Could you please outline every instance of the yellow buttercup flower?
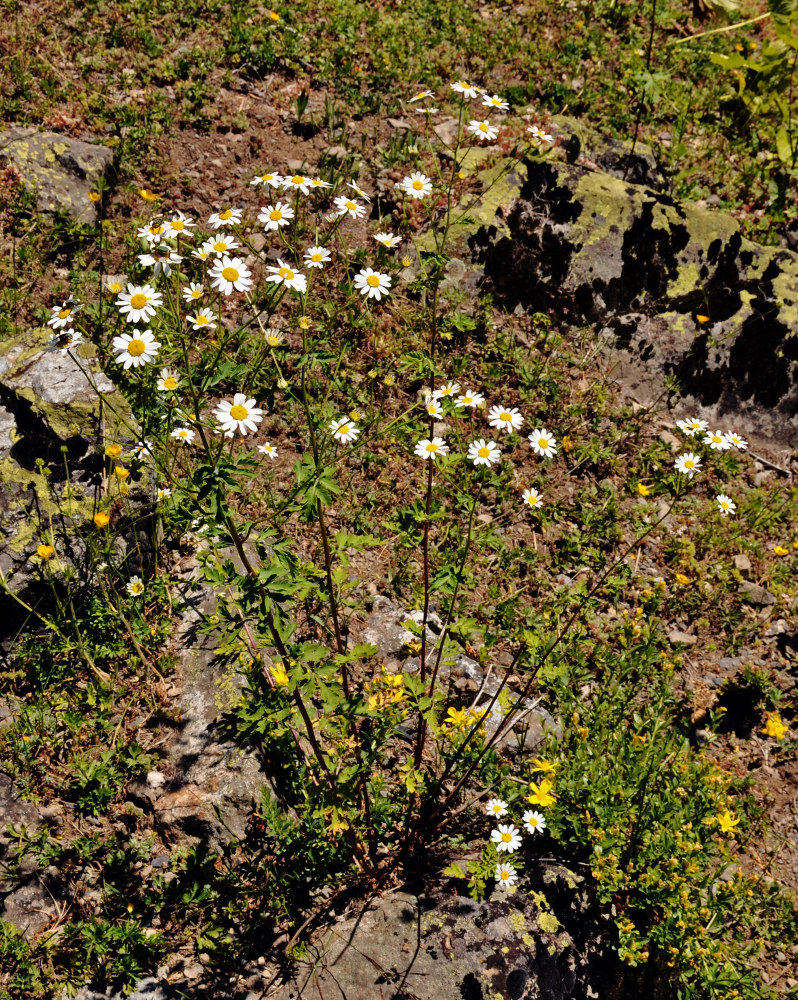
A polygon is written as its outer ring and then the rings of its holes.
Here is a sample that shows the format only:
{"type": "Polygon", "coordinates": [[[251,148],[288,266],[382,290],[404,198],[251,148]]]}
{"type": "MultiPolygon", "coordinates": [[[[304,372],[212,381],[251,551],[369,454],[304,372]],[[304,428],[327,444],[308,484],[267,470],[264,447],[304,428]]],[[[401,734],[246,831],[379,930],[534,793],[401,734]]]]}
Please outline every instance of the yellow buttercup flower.
{"type": "Polygon", "coordinates": [[[691,581],[689,577],[684,574],[680,573],[676,573],[675,578],[678,583],[684,586],[688,585],[691,581]]]}
{"type": "Polygon", "coordinates": [[[646,497],[650,495],[650,488],[642,483],[638,483],[637,488],[638,494],[642,497],[646,497]]]}
{"type": "Polygon", "coordinates": [[[108,514],[99,510],[94,516],[93,519],[95,526],[99,528],[103,528],[107,526],[110,522],[110,518],[108,514]]]}
{"type": "Polygon", "coordinates": [[[785,725],[778,712],[772,712],[767,715],[765,726],[760,731],[770,737],[780,740],[784,738],[788,731],[788,726],[785,725]]]}
{"type": "Polygon", "coordinates": [[[540,771],[554,774],[557,765],[555,762],[551,762],[543,759],[533,758],[532,761],[533,767],[533,771],[540,771]]]}
{"type": "Polygon", "coordinates": [[[54,547],[48,544],[39,544],[36,551],[39,557],[44,561],[49,560],[54,554],[54,547]]]}
{"type": "Polygon", "coordinates": [[[127,479],[130,475],[129,470],[121,466],[116,466],[114,469],[114,473],[118,479],[123,480],[127,479]]]}
{"type": "Polygon", "coordinates": [[[113,443],[105,446],[105,455],[111,458],[118,458],[122,453],[122,448],[119,444],[113,443]]]}
{"type": "Polygon", "coordinates": [[[776,555],[780,556],[784,556],[789,554],[789,550],[781,545],[775,545],[773,550],[776,555]]]}
{"type": "Polygon", "coordinates": [[[147,201],[153,201],[158,199],[158,195],[154,193],[148,188],[140,188],[138,192],[141,198],[147,201]]]}
{"type": "Polygon", "coordinates": [[[270,671],[276,686],[280,687],[287,686],[289,682],[288,674],[284,667],[280,666],[271,666],[270,671]]]}
{"type": "Polygon", "coordinates": [[[537,805],[544,808],[553,804],[555,800],[556,796],[550,791],[553,785],[553,781],[549,779],[542,779],[539,784],[531,782],[529,786],[531,795],[526,796],[526,801],[533,805],[537,805]]]}
{"type": "Polygon", "coordinates": [[[95,203],[99,201],[101,197],[100,193],[96,191],[89,191],[88,196],[89,200],[93,203],[95,203]]]}

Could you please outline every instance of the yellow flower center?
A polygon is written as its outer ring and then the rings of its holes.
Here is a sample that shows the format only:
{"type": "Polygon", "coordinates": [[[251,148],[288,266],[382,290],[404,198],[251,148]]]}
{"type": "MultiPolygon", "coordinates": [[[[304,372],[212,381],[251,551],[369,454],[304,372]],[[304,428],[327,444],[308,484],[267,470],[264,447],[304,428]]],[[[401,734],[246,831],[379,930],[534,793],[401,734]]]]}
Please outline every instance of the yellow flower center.
{"type": "Polygon", "coordinates": [[[185,227],[183,221],[176,219],[177,220],[172,220],[170,224],[173,229],[177,231],[182,231],[185,227]]]}
{"type": "Polygon", "coordinates": [[[502,880],[507,880],[509,877],[509,871],[507,870],[501,870],[500,874],[502,880]]]}
{"type": "Polygon", "coordinates": [[[311,256],[311,261],[315,263],[322,262],[322,256],[320,253],[316,253],[311,256]]]}
{"type": "Polygon", "coordinates": [[[130,306],[135,310],[140,310],[144,308],[148,301],[148,297],[140,292],[132,296],[130,300],[130,306]]]}
{"type": "Polygon", "coordinates": [[[369,286],[374,287],[379,287],[380,283],[379,275],[373,274],[366,277],[366,282],[369,286]]]}
{"type": "Polygon", "coordinates": [[[295,175],[290,178],[291,183],[297,185],[301,185],[305,180],[304,176],[299,175],[295,175]]]}
{"type": "Polygon", "coordinates": [[[685,467],[689,469],[690,469],[694,468],[695,464],[692,460],[687,460],[685,463],[685,467]]]}
{"type": "Polygon", "coordinates": [[[507,843],[511,842],[512,838],[512,836],[509,832],[506,832],[502,833],[502,842],[507,843]]]}
{"type": "Polygon", "coordinates": [[[140,357],[146,350],[146,343],[142,340],[138,338],[134,338],[128,343],[127,350],[128,354],[133,357],[140,357]]]}
{"type": "Polygon", "coordinates": [[[231,218],[233,214],[231,210],[227,209],[220,213],[219,212],[219,216],[220,220],[227,220],[231,218]]]}
{"type": "Polygon", "coordinates": [[[470,85],[468,82],[464,81],[459,81],[459,86],[465,89],[470,89],[470,85]]]}
{"type": "Polygon", "coordinates": [[[345,424],[338,427],[338,433],[341,435],[348,435],[350,430],[349,425],[345,424]]]}
{"type": "Polygon", "coordinates": [[[512,416],[508,411],[503,411],[500,415],[500,420],[506,422],[512,422],[512,416]]]}
{"type": "Polygon", "coordinates": [[[433,453],[437,452],[439,446],[433,442],[429,442],[426,447],[426,451],[429,453],[433,453]]]}
{"type": "Polygon", "coordinates": [[[160,235],[164,231],[164,227],[161,225],[156,226],[150,226],[149,230],[152,235],[160,235]]]}
{"type": "Polygon", "coordinates": [[[289,268],[283,267],[278,270],[279,276],[285,280],[293,280],[294,276],[294,272],[289,268]]]}
{"type": "Polygon", "coordinates": [[[420,180],[416,180],[412,182],[412,186],[414,190],[421,190],[423,187],[423,182],[419,181],[420,180]]]}
{"type": "Polygon", "coordinates": [[[274,209],[269,213],[269,218],[273,221],[277,221],[283,218],[282,210],[274,209]]]}
{"type": "Polygon", "coordinates": [[[109,291],[113,294],[119,294],[122,290],[122,285],[116,282],[109,285],[109,291]]]}
{"type": "Polygon", "coordinates": [[[248,415],[248,411],[247,408],[241,405],[233,405],[230,410],[230,415],[233,420],[237,421],[241,421],[246,419],[248,415]]]}
{"type": "Polygon", "coordinates": [[[350,210],[355,210],[357,207],[357,203],[353,201],[349,200],[347,200],[345,204],[347,209],[350,210]]]}
{"type": "Polygon", "coordinates": [[[488,127],[486,123],[482,122],[483,123],[479,123],[479,130],[482,132],[486,132],[488,127]]]}
{"type": "Polygon", "coordinates": [[[58,318],[65,319],[71,315],[71,309],[67,308],[62,308],[58,313],[58,318]]]}
{"type": "Polygon", "coordinates": [[[216,241],[213,246],[214,250],[221,253],[228,249],[227,245],[225,241],[216,241]]]}
{"type": "Polygon", "coordinates": [[[545,449],[549,447],[549,441],[544,437],[538,438],[538,447],[545,449]]]}
{"type": "Polygon", "coordinates": [[[486,458],[490,455],[490,450],[487,446],[483,446],[478,449],[478,456],[481,458],[486,458]]]}
{"type": "Polygon", "coordinates": [[[529,825],[535,829],[538,825],[538,821],[535,817],[529,819],[529,825]]]}
{"type": "Polygon", "coordinates": [[[166,389],[173,390],[177,387],[177,379],[173,376],[167,376],[163,381],[164,386],[166,389]]]}
{"type": "Polygon", "coordinates": [[[222,272],[222,276],[226,281],[233,282],[237,281],[239,278],[239,273],[237,269],[232,267],[225,267],[222,272]]]}
{"type": "Polygon", "coordinates": [[[196,325],[208,325],[209,321],[208,317],[203,314],[200,314],[195,317],[195,321],[196,325]]]}

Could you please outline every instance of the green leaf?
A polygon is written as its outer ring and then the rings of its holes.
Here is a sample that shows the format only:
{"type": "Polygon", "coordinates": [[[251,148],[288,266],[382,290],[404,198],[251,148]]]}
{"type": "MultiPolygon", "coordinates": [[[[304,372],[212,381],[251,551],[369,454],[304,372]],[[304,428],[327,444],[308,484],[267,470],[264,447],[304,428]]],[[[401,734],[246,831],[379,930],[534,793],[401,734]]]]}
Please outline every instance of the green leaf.
{"type": "Polygon", "coordinates": [[[778,129],[776,136],[776,147],[779,159],[786,166],[792,167],[793,163],[793,151],[789,135],[786,128],[783,126],[778,129]]]}

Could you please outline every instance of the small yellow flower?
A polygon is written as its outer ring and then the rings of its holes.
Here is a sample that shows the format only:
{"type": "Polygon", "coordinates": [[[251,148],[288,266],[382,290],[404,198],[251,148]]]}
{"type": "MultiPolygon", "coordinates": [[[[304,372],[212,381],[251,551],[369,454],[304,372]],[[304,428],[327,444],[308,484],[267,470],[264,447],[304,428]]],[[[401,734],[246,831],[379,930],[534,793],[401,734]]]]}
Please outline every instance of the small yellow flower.
{"type": "Polygon", "coordinates": [[[94,524],[98,528],[104,528],[109,524],[110,518],[108,514],[99,510],[93,517],[94,524]]]}
{"type": "Polygon", "coordinates": [[[564,435],[561,441],[561,445],[562,449],[566,452],[570,452],[574,447],[573,441],[569,435],[564,435]]]}
{"type": "Polygon", "coordinates": [[[780,556],[784,556],[789,554],[789,550],[781,545],[775,545],[773,550],[776,555],[780,556]]]}
{"type": "Polygon", "coordinates": [[[529,786],[531,794],[526,797],[526,801],[533,805],[538,805],[544,808],[553,804],[555,800],[555,795],[550,791],[553,785],[553,781],[549,779],[542,779],[539,784],[531,782],[529,786]]]}
{"type": "Polygon", "coordinates": [[[390,387],[395,384],[395,380],[394,376],[390,375],[386,375],[383,381],[386,387],[390,387]]]}
{"type": "Polygon", "coordinates": [[[127,479],[130,475],[129,470],[121,466],[116,466],[114,469],[114,473],[118,479],[123,480],[127,479]]]}
{"type": "Polygon", "coordinates": [[[128,903],[126,908],[128,913],[132,913],[134,909],[134,905],[132,903],[128,903]]]}
{"type": "Polygon", "coordinates": [[[577,733],[582,741],[586,740],[589,734],[589,728],[584,726],[579,726],[581,727],[577,727],[577,733]]]}
{"type": "Polygon", "coordinates": [[[275,21],[275,22],[280,20],[281,19],[279,14],[275,11],[270,11],[268,16],[270,20],[275,21]]]}
{"type": "Polygon", "coordinates": [[[289,682],[288,674],[284,667],[280,666],[272,666],[270,669],[275,685],[279,687],[287,686],[289,682]]]}
{"type": "Polygon", "coordinates": [[[792,548],[796,550],[798,550],[798,540],[796,540],[792,542],[792,548]]]}
{"type": "Polygon", "coordinates": [[[637,492],[641,497],[645,497],[649,496],[651,491],[649,487],[642,483],[638,483],[637,488],[637,492]]]}
{"type": "Polygon", "coordinates": [[[119,444],[113,443],[105,446],[105,455],[111,458],[118,458],[122,453],[122,448],[119,444]]]}
{"type": "Polygon", "coordinates": [[[89,191],[88,196],[89,200],[93,203],[95,203],[99,201],[101,197],[100,193],[96,191],[89,191]]]}
{"type": "Polygon", "coordinates": [[[782,740],[788,732],[788,727],[785,725],[778,712],[770,712],[767,717],[765,725],[761,732],[769,736],[778,740],[782,740]]]}
{"type": "Polygon", "coordinates": [[[122,292],[123,288],[122,284],[118,282],[113,282],[108,285],[108,290],[111,295],[116,295],[122,292]]]}
{"type": "Polygon", "coordinates": [[[646,743],[647,739],[647,734],[632,733],[632,742],[634,747],[638,747],[646,743]]]}
{"type": "Polygon", "coordinates": [[[143,199],[147,201],[153,201],[158,199],[158,195],[154,193],[148,188],[140,188],[138,191],[139,196],[143,199]]]}
{"type": "Polygon", "coordinates": [[[356,408],[348,412],[349,419],[353,422],[357,423],[362,419],[362,415],[356,408]]]}
{"type": "Polygon", "coordinates": [[[710,317],[705,315],[700,314],[696,314],[696,318],[697,322],[701,324],[709,322],[710,317]]]}
{"type": "Polygon", "coordinates": [[[54,547],[48,544],[39,544],[36,551],[39,557],[44,561],[49,560],[54,554],[54,547]]]}
{"type": "Polygon", "coordinates": [[[718,814],[716,819],[720,828],[723,833],[733,833],[736,827],[740,822],[739,818],[734,818],[728,809],[722,814],[718,814]]]}
{"type": "Polygon", "coordinates": [[[462,170],[460,170],[457,175],[459,179],[464,179],[467,175],[466,171],[462,170]]]}
{"type": "Polygon", "coordinates": [[[407,257],[405,257],[401,259],[401,265],[406,268],[410,266],[411,264],[411,259],[407,257]]]}
{"type": "Polygon", "coordinates": [[[675,576],[676,581],[683,586],[687,586],[691,581],[689,577],[684,574],[680,573],[676,573],[675,576]]]}
{"type": "Polygon", "coordinates": [[[310,321],[308,317],[304,315],[299,319],[298,324],[301,329],[306,330],[310,328],[310,321]]]}
{"type": "Polygon", "coordinates": [[[543,759],[533,758],[532,761],[533,767],[533,771],[540,771],[546,773],[554,773],[557,766],[556,762],[551,762],[543,759]]]}

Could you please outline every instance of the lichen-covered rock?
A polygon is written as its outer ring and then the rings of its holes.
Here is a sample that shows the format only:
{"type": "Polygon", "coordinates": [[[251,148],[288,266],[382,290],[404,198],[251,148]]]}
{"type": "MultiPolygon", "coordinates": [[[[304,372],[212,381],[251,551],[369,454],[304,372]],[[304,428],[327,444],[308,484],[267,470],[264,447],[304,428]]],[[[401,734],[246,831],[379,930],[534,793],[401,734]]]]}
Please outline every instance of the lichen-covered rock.
{"type": "MultiPolygon", "coordinates": [[[[0,345],[0,568],[7,587],[19,594],[36,587],[42,575],[33,553],[45,537],[55,540],[56,555],[50,565],[57,575],[66,565],[83,566],[86,533],[93,528],[93,516],[107,490],[109,467],[103,453],[105,444],[116,443],[129,450],[141,437],[128,403],[97,366],[92,345],[82,343],[72,352],[48,346],[51,330],[36,329],[17,339],[0,345]]],[[[141,459],[125,461],[131,472],[124,497],[116,487],[112,509],[115,539],[131,553],[145,558],[150,546],[151,528],[149,520],[153,505],[154,477],[151,461],[141,459]]]]}
{"type": "Polygon", "coordinates": [[[9,127],[0,133],[0,159],[12,164],[19,171],[24,185],[36,195],[38,211],[45,213],[66,212],[78,222],[92,224],[97,221],[96,203],[89,198],[90,192],[98,192],[108,184],[113,171],[114,153],[105,146],[81,141],[56,133],[39,131],[35,128],[9,127]]]}

